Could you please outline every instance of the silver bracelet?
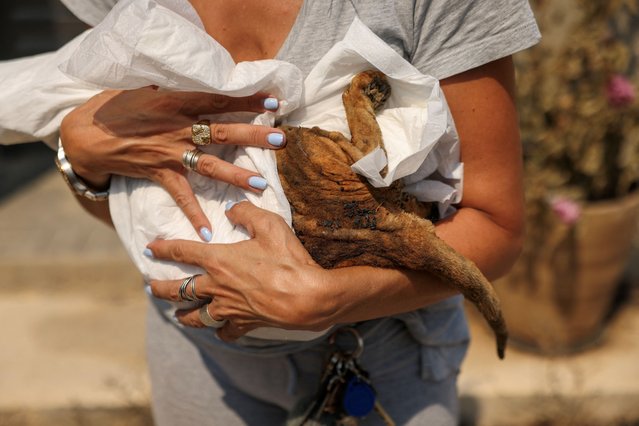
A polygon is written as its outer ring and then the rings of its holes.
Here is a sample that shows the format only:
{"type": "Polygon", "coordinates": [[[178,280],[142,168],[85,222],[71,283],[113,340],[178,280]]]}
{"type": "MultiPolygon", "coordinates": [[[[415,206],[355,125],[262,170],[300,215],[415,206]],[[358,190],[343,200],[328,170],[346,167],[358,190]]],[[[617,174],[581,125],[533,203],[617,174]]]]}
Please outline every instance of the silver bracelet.
{"type": "Polygon", "coordinates": [[[93,201],[107,201],[109,194],[108,190],[98,191],[92,189],[78,176],[74,172],[71,165],[65,155],[61,140],[59,140],[58,150],[55,158],[55,162],[58,170],[67,184],[75,194],[79,195],[93,201]]]}

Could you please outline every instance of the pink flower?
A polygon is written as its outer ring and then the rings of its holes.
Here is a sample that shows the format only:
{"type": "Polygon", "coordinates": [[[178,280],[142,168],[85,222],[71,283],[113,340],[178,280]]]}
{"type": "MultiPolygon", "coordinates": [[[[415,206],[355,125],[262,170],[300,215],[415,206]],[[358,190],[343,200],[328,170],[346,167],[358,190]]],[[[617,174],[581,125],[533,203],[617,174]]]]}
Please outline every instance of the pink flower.
{"type": "Polygon", "coordinates": [[[621,108],[629,105],[633,103],[635,99],[635,92],[633,84],[628,79],[621,75],[617,74],[609,79],[606,89],[606,95],[609,104],[614,107],[621,108]]]}
{"type": "Polygon", "coordinates": [[[565,225],[572,225],[576,223],[579,218],[581,214],[581,209],[579,205],[573,200],[566,197],[558,196],[552,199],[551,203],[551,207],[553,211],[565,225]]]}

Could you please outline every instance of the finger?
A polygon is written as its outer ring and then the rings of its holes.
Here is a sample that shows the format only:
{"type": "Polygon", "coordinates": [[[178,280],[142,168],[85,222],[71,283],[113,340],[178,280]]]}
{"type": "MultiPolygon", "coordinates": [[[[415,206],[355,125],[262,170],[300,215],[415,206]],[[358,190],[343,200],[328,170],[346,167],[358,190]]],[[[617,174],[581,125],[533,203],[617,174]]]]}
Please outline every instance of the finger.
{"type": "Polygon", "coordinates": [[[187,326],[200,328],[203,327],[220,328],[224,326],[229,322],[212,312],[215,299],[213,299],[213,302],[200,306],[194,309],[182,309],[175,312],[176,319],[182,324],[187,326]],[[209,318],[221,323],[219,327],[213,327],[205,322],[202,317],[203,313],[209,318]]]}
{"type": "Polygon", "coordinates": [[[214,156],[205,154],[200,157],[197,166],[197,172],[202,175],[212,179],[222,181],[238,187],[259,193],[268,187],[268,183],[265,179],[254,172],[229,163],[214,156]]]}
{"type": "Polygon", "coordinates": [[[182,324],[186,326],[197,328],[203,328],[207,327],[205,326],[200,319],[199,314],[199,307],[194,309],[183,309],[175,311],[175,316],[178,321],[182,324]]]}
{"type": "Polygon", "coordinates": [[[265,148],[280,148],[284,146],[286,141],[285,135],[282,130],[266,126],[238,123],[210,123],[212,142],[218,144],[227,144],[253,146],[265,148]]]}
{"type": "MultiPolygon", "coordinates": [[[[243,123],[218,123],[214,122],[209,124],[211,133],[211,143],[221,145],[253,146],[262,148],[277,149],[284,147],[286,143],[286,137],[284,132],[279,129],[266,126],[243,123]]],[[[192,124],[180,131],[177,139],[192,140],[192,124]]]]}
{"type": "MultiPolygon", "coordinates": [[[[189,277],[179,280],[152,280],[149,284],[150,289],[153,296],[162,299],[175,302],[179,302],[184,301],[180,294],[180,288],[184,282],[189,277]]],[[[191,279],[195,281],[190,281],[193,285],[189,285],[185,290],[187,296],[191,296],[203,300],[208,300],[212,298],[212,294],[208,291],[208,282],[206,279],[206,275],[197,275],[191,279]]]]}
{"type": "Polygon", "coordinates": [[[234,321],[228,321],[225,325],[217,330],[217,336],[222,340],[228,342],[232,342],[243,336],[250,331],[258,327],[255,325],[240,325],[234,321]]]}
{"type": "Polygon", "coordinates": [[[175,280],[151,280],[149,285],[151,292],[154,297],[170,301],[176,302],[180,301],[178,293],[182,280],[177,281],[175,280]]]}
{"type": "Polygon", "coordinates": [[[155,181],[165,188],[185,215],[203,241],[210,242],[212,238],[212,231],[211,224],[201,207],[195,196],[186,176],[173,170],[167,169],[163,169],[154,176],[155,181]]]}
{"type": "Polygon", "coordinates": [[[206,263],[208,253],[213,246],[207,244],[194,241],[182,240],[160,240],[158,239],[148,244],[144,253],[147,256],[161,260],[171,260],[177,262],[191,265],[202,266],[206,263]]]}
{"type": "Polygon", "coordinates": [[[271,235],[273,231],[276,227],[283,226],[288,229],[288,226],[280,216],[267,210],[258,207],[247,201],[226,204],[226,215],[233,224],[242,226],[248,231],[250,236],[254,237],[259,234],[267,234],[271,235]]]}
{"type": "Polygon", "coordinates": [[[193,116],[231,112],[255,112],[276,111],[279,107],[279,99],[264,93],[259,93],[252,96],[242,97],[233,97],[217,94],[194,92],[175,92],[176,98],[183,102],[183,106],[180,112],[186,115],[193,116]]]}

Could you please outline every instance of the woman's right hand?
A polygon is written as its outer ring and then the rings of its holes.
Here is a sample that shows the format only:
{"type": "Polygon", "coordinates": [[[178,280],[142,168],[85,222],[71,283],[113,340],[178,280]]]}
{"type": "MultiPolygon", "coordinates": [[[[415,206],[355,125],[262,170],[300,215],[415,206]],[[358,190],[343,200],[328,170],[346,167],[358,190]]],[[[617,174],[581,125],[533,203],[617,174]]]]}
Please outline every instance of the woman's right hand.
{"type": "MultiPolygon", "coordinates": [[[[222,95],[188,92],[171,92],[157,91],[153,86],[139,89],[123,91],[103,91],[67,115],[61,125],[61,140],[66,154],[75,172],[89,184],[97,189],[106,187],[112,174],[152,180],[162,186],[169,193],[204,240],[210,239],[211,226],[195,197],[186,177],[186,170],[182,162],[183,153],[196,147],[192,141],[191,128],[201,115],[243,111],[259,113],[277,110],[278,101],[265,94],[234,98],[222,95]]],[[[283,147],[286,141],[282,130],[269,127],[238,123],[210,123],[212,143],[251,146],[274,149],[283,147]]],[[[255,192],[260,192],[267,187],[267,182],[255,172],[244,169],[224,161],[212,155],[203,154],[197,164],[197,173],[255,192]]]]}

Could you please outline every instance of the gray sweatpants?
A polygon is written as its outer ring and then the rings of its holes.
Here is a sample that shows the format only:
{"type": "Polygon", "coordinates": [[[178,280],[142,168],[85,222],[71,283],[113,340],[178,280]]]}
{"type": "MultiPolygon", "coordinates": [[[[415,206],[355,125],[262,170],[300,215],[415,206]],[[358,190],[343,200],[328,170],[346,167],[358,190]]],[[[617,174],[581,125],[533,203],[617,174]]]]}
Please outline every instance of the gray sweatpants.
{"type": "MultiPolygon", "coordinates": [[[[167,318],[151,303],[148,315],[147,342],[148,357],[152,387],[152,407],[155,423],[160,426],[218,425],[222,426],[245,425],[267,426],[285,424],[288,416],[301,406],[300,401],[310,398],[317,392],[321,373],[330,348],[325,337],[295,352],[261,351],[250,353],[217,342],[212,330],[181,328],[167,318]]],[[[365,348],[360,360],[362,367],[368,371],[381,403],[398,425],[457,425],[458,407],[456,382],[459,365],[467,347],[467,342],[451,345],[442,353],[442,347],[431,347],[418,342],[408,330],[406,324],[398,319],[388,318],[381,320],[361,323],[357,327],[365,342],[365,348]],[[443,356],[448,361],[455,359],[453,365],[430,362],[443,356]],[[428,350],[437,351],[437,357],[429,356],[428,350]]],[[[360,425],[383,425],[381,418],[373,411],[360,425]]]]}

